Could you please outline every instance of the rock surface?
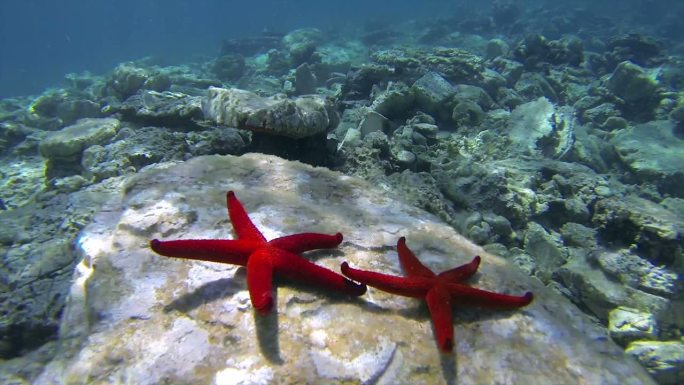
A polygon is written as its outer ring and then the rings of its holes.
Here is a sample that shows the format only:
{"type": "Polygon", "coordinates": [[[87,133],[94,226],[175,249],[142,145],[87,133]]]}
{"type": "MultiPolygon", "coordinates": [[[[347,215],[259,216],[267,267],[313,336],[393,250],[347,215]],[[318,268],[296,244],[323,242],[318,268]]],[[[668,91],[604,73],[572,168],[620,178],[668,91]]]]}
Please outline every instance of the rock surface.
{"type": "Polygon", "coordinates": [[[681,384],[684,380],[684,341],[635,341],[628,346],[627,352],[637,358],[653,375],[658,380],[659,384],[668,385],[681,384]]]}
{"type": "Polygon", "coordinates": [[[115,135],[120,126],[120,122],[112,118],[107,118],[97,119],[88,118],[79,120],[76,124],[66,127],[59,131],[52,133],[40,143],[39,148],[40,154],[44,157],[50,159],[58,158],[79,157],[82,151],[89,146],[97,144],[105,144],[115,135]]]}
{"type": "Polygon", "coordinates": [[[210,87],[205,98],[202,103],[202,109],[205,119],[225,126],[239,128],[298,139],[325,133],[329,128],[333,128],[338,122],[337,114],[326,99],[318,95],[311,95],[290,99],[278,95],[266,98],[246,90],[210,87]]]}
{"type": "MultiPolygon", "coordinates": [[[[2,262],[0,273],[0,368],[6,361],[30,351],[53,339],[57,332],[66,299],[69,293],[74,267],[80,259],[73,247],[79,232],[100,209],[102,204],[109,201],[107,182],[96,185],[71,194],[56,192],[36,192],[39,188],[34,186],[34,194],[19,207],[0,211],[0,258],[2,262]]],[[[6,370],[0,369],[0,383],[11,383],[1,376],[6,370]]]]}
{"type": "Polygon", "coordinates": [[[617,342],[624,345],[624,344],[638,340],[642,340],[655,339],[657,332],[654,318],[650,313],[642,312],[638,310],[625,307],[619,307],[609,312],[609,332],[612,338],[617,342]]]}
{"type": "Polygon", "coordinates": [[[640,124],[617,131],[613,134],[610,140],[622,162],[639,178],[648,181],[652,181],[657,184],[660,189],[676,196],[680,196],[684,190],[684,171],[684,140],[676,135],[676,128],[673,122],[667,121],[654,121],[640,124]]]}
{"type": "Polygon", "coordinates": [[[509,139],[522,151],[528,151],[532,153],[539,151],[545,155],[555,159],[560,159],[570,150],[574,143],[574,111],[568,107],[557,108],[546,97],[541,97],[536,100],[520,105],[511,112],[509,127],[509,139]]]}
{"type": "Polygon", "coordinates": [[[193,120],[198,120],[202,118],[201,101],[201,96],[191,96],[178,92],[164,91],[166,92],[159,92],[151,90],[142,90],[120,103],[112,103],[106,112],[119,112],[128,120],[139,121],[160,126],[193,126],[193,120]]]}
{"type": "Polygon", "coordinates": [[[387,192],[350,177],[269,156],[251,155],[239,157],[203,156],[184,163],[156,165],[127,180],[117,201],[112,201],[80,235],[77,251],[84,260],[78,265],[60,329],[60,353],[45,368],[35,384],[116,383],[191,383],[240,384],[282,383],[467,384],[566,384],[589,383],[618,384],[648,384],[653,382],[637,363],[629,358],[572,304],[502,259],[488,254],[427,213],[392,199],[387,192]],[[339,298],[302,284],[278,283],[276,311],[266,317],[256,316],[250,306],[243,267],[169,259],[151,253],[147,245],[151,238],[231,238],[224,200],[226,190],[235,190],[255,223],[269,238],[300,231],[343,232],[345,240],[338,250],[308,254],[319,263],[337,271],[342,260],[360,268],[400,273],[394,246],[399,236],[406,235],[412,248],[427,266],[439,272],[481,255],[484,261],[472,284],[478,287],[514,294],[532,290],[536,300],[523,310],[499,311],[468,308],[455,310],[456,343],[453,355],[440,355],[435,344],[427,311],[418,301],[373,290],[358,299],[339,298]]]}

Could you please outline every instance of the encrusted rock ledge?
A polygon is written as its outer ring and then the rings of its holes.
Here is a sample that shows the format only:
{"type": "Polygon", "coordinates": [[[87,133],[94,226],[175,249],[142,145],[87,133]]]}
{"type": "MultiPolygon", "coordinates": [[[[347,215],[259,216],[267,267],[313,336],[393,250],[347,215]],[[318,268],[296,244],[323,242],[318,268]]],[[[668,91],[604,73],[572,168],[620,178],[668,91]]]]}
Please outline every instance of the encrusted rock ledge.
{"type": "Polygon", "coordinates": [[[335,172],[269,156],[250,154],[242,157],[205,156],[182,163],[155,165],[129,179],[122,188],[121,201],[111,202],[80,235],[78,247],[84,261],[78,266],[60,331],[60,353],[45,368],[35,384],[116,383],[123,382],[141,384],[176,383],[254,384],[277,383],[472,384],[653,384],[648,374],[572,304],[501,258],[490,255],[429,214],[393,199],[386,191],[335,172]],[[282,282],[278,283],[276,311],[267,317],[255,316],[250,304],[243,269],[235,266],[170,259],[158,256],[148,249],[149,238],[232,238],[223,199],[226,190],[236,190],[253,220],[268,238],[301,231],[343,232],[345,239],[339,250],[311,253],[307,256],[336,271],[343,260],[359,267],[395,274],[400,272],[394,245],[399,236],[407,236],[413,250],[435,272],[469,261],[476,253],[484,258],[479,272],[472,281],[478,287],[514,294],[533,291],[536,300],[523,310],[503,311],[470,308],[454,310],[456,343],[453,355],[441,355],[435,345],[427,309],[420,302],[370,289],[368,294],[356,299],[340,298],[313,288],[282,282]]]}

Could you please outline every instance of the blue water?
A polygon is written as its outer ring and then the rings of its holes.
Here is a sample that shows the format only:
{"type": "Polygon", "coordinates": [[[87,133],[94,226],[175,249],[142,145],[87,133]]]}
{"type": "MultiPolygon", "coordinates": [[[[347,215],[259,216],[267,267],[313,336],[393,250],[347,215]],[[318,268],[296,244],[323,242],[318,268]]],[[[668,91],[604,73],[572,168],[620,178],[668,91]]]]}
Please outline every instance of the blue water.
{"type": "Polygon", "coordinates": [[[443,14],[461,2],[439,0],[417,1],[398,1],[384,0],[374,1],[352,0],[347,1],[285,0],[230,1],[214,0],[121,0],[117,1],[89,0],[44,1],[38,0],[4,0],[0,5],[0,98],[18,95],[38,94],[48,86],[57,86],[66,73],[86,71],[103,74],[121,62],[151,56],[166,63],[180,63],[201,55],[214,55],[219,51],[221,39],[252,35],[267,30],[284,32],[303,27],[336,28],[355,23],[359,25],[369,19],[383,19],[391,22],[416,17],[429,17],[443,14]]]}
{"type": "MultiPolygon", "coordinates": [[[[116,1],[86,0],[46,1],[36,0],[4,0],[0,5],[0,98],[10,96],[36,94],[51,86],[59,86],[64,74],[88,70],[95,73],[104,73],[120,62],[151,56],[159,61],[171,64],[190,60],[199,55],[212,55],[218,52],[222,39],[253,35],[264,30],[286,32],[296,28],[313,27],[324,29],[348,28],[361,25],[370,20],[397,22],[409,19],[426,19],[463,14],[465,9],[487,12],[495,1],[489,0],[474,2],[454,0],[351,0],[343,1],[289,0],[226,1],[218,0],[124,0],[116,1]]],[[[524,7],[558,8],[585,7],[597,14],[609,16],[618,11],[630,11],[641,16],[640,23],[660,23],[679,2],[656,0],[579,0],[569,1],[526,0],[514,2],[524,7]]]]}
{"type": "MultiPolygon", "coordinates": [[[[42,370],[29,354],[57,338],[74,268],[82,256],[67,251],[102,202],[70,202],[84,189],[100,183],[108,190],[106,178],[130,175],[153,163],[184,160],[201,155],[265,152],[359,176],[409,196],[413,204],[437,214],[465,236],[506,257],[580,305],[577,309],[608,327],[610,307],[634,307],[653,325],[647,333],[610,335],[625,346],[635,338],[680,344],[684,328],[681,300],[684,296],[684,182],[684,0],[232,0],[1,0],[0,9],[0,384],[20,366],[29,380],[42,370]],[[269,137],[277,127],[242,124],[228,127],[196,106],[209,85],[241,89],[267,96],[284,92],[293,98],[314,93],[333,102],[342,115],[341,124],[328,111],[316,113],[330,125],[306,138],[269,137]],[[324,44],[305,54],[283,44],[265,45],[250,53],[221,49],[223,40],[234,39],[238,45],[267,32],[281,35],[307,27],[318,28],[324,44]],[[105,133],[85,148],[62,154],[61,144],[69,151],[79,141],[61,142],[59,129],[71,134],[92,126],[105,133]],[[44,265],[67,266],[36,280],[31,274],[44,265]],[[87,71],[98,76],[83,76],[68,86],[64,75],[87,71]],[[112,74],[118,64],[134,60],[130,67],[112,74]],[[64,242],[65,249],[52,252],[54,240],[64,242]],[[108,125],[116,125],[117,135],[109,136],[108,125]],[[144,83],[133,75],[141,69],[144,83]]],[[[639,358],[652,370],[651,357],[639,358]]]]}

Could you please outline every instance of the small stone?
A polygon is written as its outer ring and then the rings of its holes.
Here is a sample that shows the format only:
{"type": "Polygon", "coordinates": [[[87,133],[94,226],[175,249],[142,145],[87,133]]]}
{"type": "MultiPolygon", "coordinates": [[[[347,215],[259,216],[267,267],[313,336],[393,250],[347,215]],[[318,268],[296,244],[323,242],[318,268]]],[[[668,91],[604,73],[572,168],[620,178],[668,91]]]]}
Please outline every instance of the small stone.
{"type": "Polygon", "coordinates": [[[303,63],[295,69],[295,80],[294,84],[296,93],[297,95],[314,94],[316,91],[316,85],[317,81],[316,77],[312,71],[307,63],[303,63]]]}
{"type": "Polygon", "coordinates": [[[607,118],[604,123],[603,122],[602,128],[609,130],[616,130],[625,128],[629,125],[628,124],[627,120],[621,117],[614,116],[610,116],[612,117],[607,118]]]}
{"type": "Polygon", "coordinates": [[[672,385],[684,383],[684,342],[680,341],[634,341],[627,347],[626,352],[636,358],[661,385],[672,385]]]}
{"type": "Polygon", "coordinates": [[[416,102],[419,108],[426,112],[440,114],[446,112],[447,101],[457,90],[443,77],[439,74],[434,72],[429,72],[414,82],[411,88],[416,97],[416,102]]]}
{"type": "Polygon", "coordinates": [[[434,124],[424,123],[418,123],[410,125],[412,126],[414,130],[423,135],[430,138],[435,138],[438,132],[439,132],[439,128],[438,126],[434,124]]]}
{"type": "Polygon", "coordinates": [[[360,123],[358,129],[361,133],[362,137],[364,137],[372,132],[384,132],[386,128],[390,126],[391,122],[386,118],[382,115],[374,111],[369,111],[360,123]]]}
{"type": "Polygon", "coordinates": [[[230,81],[239,79],[244,74],[246,67],[244,57],[238,53],[227,53],[215,59],[209,70],[219,79],[223,81],[230,81]]]}
{"type": "Polygon", "coordinates": [[[623,61],[618,65],[608,81],[607,85],[610,91],[627,102],[632,103],[642,101],[648,101],[655,97],[658,89],[658,84],[648,75],[644,69],[637,65],[628,61],[623,61]]]}
{"type": "Polygon", "coordinates": [[[654,317],[651,313],[640,311],[640,310],[622,306],[612,310],[609,314],[608,325],[609,332],[613,340],[624,346],[636,340],[648,339],[652,339],[656,338],[656,323],[654,317]]]}
{"type": "Polygon", "coordinates": [[[597,186],[596,188],[595,186],[594,192],[599,196],[606,197],[611,195],[611,191],[609,187],[607,186],[597,186]]]}
{"type": "Polygon", "coordinates": [[[81,189],[85,186],[89,184],[89,181],[80,175],[74,175],[61,178],[59,178],[52,181],[52,187],[57,191],[67,193],[77,191],[81,189]]]}
{"type": "Polygon", "coordinates": [[[361,133],[358,129],[352,128],[347,130],[343,139],[339,144],[337,149],[338,151],[344,147],[349,148],[353,148],[358,146],[361,142],[361,133]]]}
{"type": "Polygon", "coordinates": [[[596,245],[596,230],[577,223],[567,222],[561,227],[560,232],[564,243],[568,246],[589,248],[596,245]]]}
{"type": "Polygon", "coordinates": [[[542,281],[547,282],[551,279],[551,275],[559,267],[565,263],[568,257],[567,252],[562,245],[560,234],[553,231],[548,231],[542,226],[535,222],[530,222],[525,230],[524,241],[524,251],[530,255],[537,257],[537,275],[542,281]]]}
{"type": "Polygon", "coordinates": [[[478,224],[471,226],[467,231],[467,235],[469,239],[478,244],[483,244],[489,241],[491,235],[492,229],[488,222],[483,221],[478,224]]]}
{"type": "Polygon", "coordinates": [[[484,118],[485,115],[481,107],[476,102],[466,100],[456,104],[452,111],[452,121],[458,126],[475,126],[480,124],[484,118]]]}
{"type": "Polygon", "coordinates": [[[484,219],[492,228],[493,232],[502,237],[508,237],[512,235],[513,231],[512,226],[509,220],[503,216],[492,214],[484,214],[484,219]]]}
{"type": "Polygon", "coordinates": [[[409,166],[414,164],[416,160],[416,155],[413,153],[409,151],[405,150],[400,150],[396,156],[398,163],[399,163],[405,166],[409,166]]]}
{"type": "Polygon", "coordinates": [[[510,50],[510,48],[506,42],[501,39],[495,38],[488,41],[485,50],[485,57],[488,59],[493,59],[499,57],[505,56],[510,50]]]}
{"type": "Polygon", "coordinates": [[[401,82],[391,82],[386,89],[379,92],[373,96],[373,101],[371,108],[375,111],[387,117],[403,116],[407,110],[414,108],[415,96],[411,89],[401,82]]]}

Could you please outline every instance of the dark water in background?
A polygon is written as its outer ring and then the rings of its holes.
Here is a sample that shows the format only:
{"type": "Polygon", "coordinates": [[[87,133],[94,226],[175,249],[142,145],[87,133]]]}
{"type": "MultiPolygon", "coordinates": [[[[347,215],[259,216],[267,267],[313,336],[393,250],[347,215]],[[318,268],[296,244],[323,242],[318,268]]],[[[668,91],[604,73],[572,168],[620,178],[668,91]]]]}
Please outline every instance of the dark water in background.
{"type": "MultiPolygon", "coordinates": [[[[58,86],[65,73],[88,70],[95,73],[107,72],[120,62],[152,56],[164,64],[185,62],[199,55],[212,55],[218,52],[221,39],[257,34],[265,30],[286,32],[296,28],[315,27],[323,29],[354,28],[372,20],[396,21],[454,16],[469,10],[487,12],[494,1],[434,0],[255,0],[250,1],[220,0],[65,0],[61,1],[39,0],[3,0],[0,6],[0,97],[35,94],[50,86],[58,86]]],[[[642,16],[640,21],[646,23],[658,23],[671,7],[678,4],[680,0],[592,0],[528,0],[515,2],[528,7],[585,7],[596,13],[608,15],[623,11],[642,16]]]]}
{"type": "Polygon", "coordinates": [[[193,55],[218,53],[222,39],[256,34],[266,29],[283,32],[302,27],[337,28],[372,18],[398,20],[442,14],[459,2],[436,0],[421,1],[361,0],[335,1],[305,0],[258,0],[246,1],[224,0],[67,0],[61,1],[39,0],[3,0],[0,6],[0,97],[38,93],[48,86],[57,85],[66,73],[88,70],[97,73],[108,71],[120,62],[150,56],[172,63],[188,61],[193,55]]]}

